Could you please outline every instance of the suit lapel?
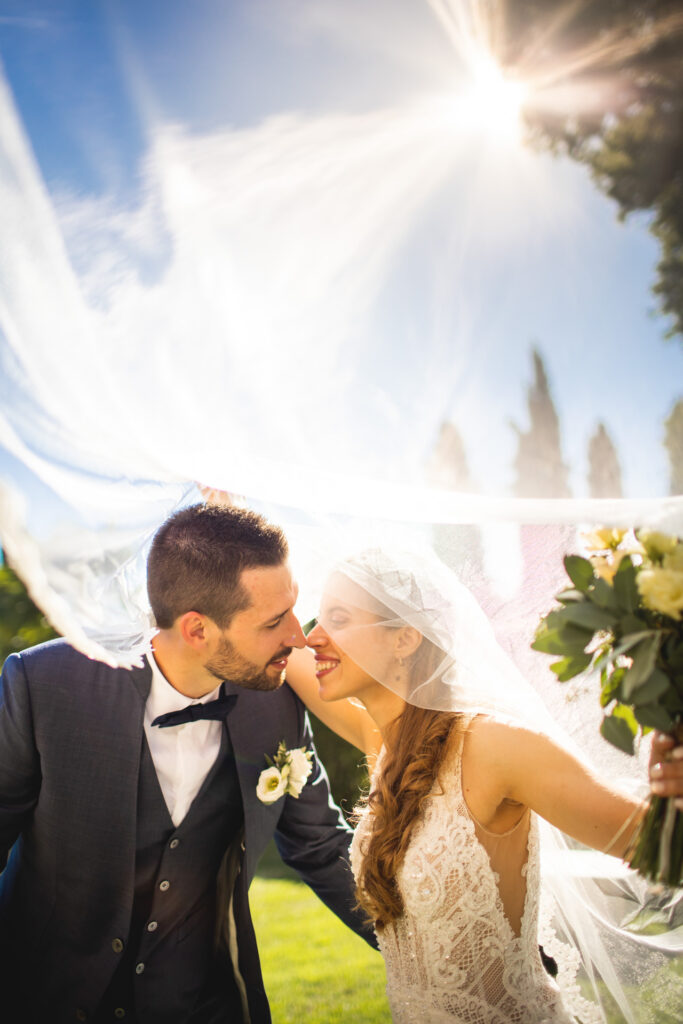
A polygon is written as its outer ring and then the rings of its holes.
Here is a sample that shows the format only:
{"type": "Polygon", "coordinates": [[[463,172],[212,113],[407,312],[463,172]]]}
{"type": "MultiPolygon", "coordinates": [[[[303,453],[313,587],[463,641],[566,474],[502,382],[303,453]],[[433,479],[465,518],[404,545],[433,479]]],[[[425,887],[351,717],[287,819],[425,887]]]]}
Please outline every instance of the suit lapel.
{"type": "Polygon", "coordinates": [[[72,726],[82,755],[87,777],[74,780],[82,805],[83,818],[89,822],[87,841],[93,863],[98,863],[103,871],[109,872],[111,880],[132,893],[134,882],[138,785],[143,735],[144,706],[151,680],[151,670],[146,666],[142,669],[117,671],[113,677],[111,670],[103,666],[96,669],[92,680],[86,682],[87,689],[77,709],[72,715],[72,726]]]}
{"type": "Polygon", "coordinates": [[[225,694],[235,694],[238,698],[226,721],[235,756],[245,817],[245,852],[246,874],[249,882],[252,878],[259,858],[274,831],[282,809],[282,799],[270,805],[264,803],[257,798],[256,791],[260,774],[267,766],[265,758],[266,754],[272,757],[276,754],[277,740],[273,746],[272,706],[269,714],[268,701],[273,702],[274,694],[249,691],[231,682],[225,682],[225,694]]]}

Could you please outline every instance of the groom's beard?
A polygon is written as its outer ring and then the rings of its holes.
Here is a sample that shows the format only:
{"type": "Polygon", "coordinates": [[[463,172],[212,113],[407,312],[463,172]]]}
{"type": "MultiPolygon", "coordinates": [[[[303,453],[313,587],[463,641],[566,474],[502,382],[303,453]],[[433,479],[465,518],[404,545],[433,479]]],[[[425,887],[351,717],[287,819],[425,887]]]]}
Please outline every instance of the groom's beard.
{"type": "MultiPolygon", "coordinates": [[[[214,656],[205,664],[205,668],[216,678],[222,681],[229,680],[248,689],[263,691],[270,691],[279,688],[284,681],[285,671],[275,674],[266,672],[267,666],[259,667],[245,658],[237,652],[234,646],[227,638],[222,637],[218,648],[214,656]]],[[[292,648],[284,648],[273,657],[272,661],[276,661],[291,655],[292,648]]]]}

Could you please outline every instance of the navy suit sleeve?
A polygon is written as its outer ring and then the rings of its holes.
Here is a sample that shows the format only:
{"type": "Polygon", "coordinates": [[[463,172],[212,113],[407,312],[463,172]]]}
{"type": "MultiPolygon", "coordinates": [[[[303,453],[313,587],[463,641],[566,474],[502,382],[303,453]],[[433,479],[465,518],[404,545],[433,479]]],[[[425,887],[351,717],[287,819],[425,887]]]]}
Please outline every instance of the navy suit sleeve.
{"type": "Polygon", "coordinates": [[[24,665],[20,655],[13,654],[9,656],[4,666],[0,680],[0,870],[4,869],[9,851],[21,832],[37,803],[41,782],[40,761],[34,739],[31,705],[24,665]]]}
{"type": "Polygon", "coordinates": [[[297,872],[327,906],[347,925],[376,947],[373,929],[367,924],[364,914],[355,908],[354,883],[348,857],[352,831],[346,824],[338,807],[334,804],[325,770],[316,754],[308,715],[300,704],[301,725],[299,745],[313,751],[312,772],[299,797],[287,796],[278,825],[275,840],[282,859],[297,872]]]}

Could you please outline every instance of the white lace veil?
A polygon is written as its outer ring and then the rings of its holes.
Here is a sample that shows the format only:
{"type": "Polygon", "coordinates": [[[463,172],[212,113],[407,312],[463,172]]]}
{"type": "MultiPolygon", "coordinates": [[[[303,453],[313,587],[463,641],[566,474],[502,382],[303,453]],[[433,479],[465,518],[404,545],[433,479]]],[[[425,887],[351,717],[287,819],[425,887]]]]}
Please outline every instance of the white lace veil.
{"type": "MultiPolygon", "coordinates": [[[[470,715],[480,713],[551,736],[584,760],[590,760],[603,778],[621,786],[643,786],[645,775],[643,760],[619,764],[598,746],[590,756],[565,729],[572,716],[588,711],[592,720],[598,687],[585,694],[580,686],[569,687],[555,714],[544,702],[542,685],[537,690],[498,643],[492,623],[466,585],[426,546],[421,550],[392,550],[386,546],[368,548],[335,562],[325,584],[319,619],[335,646],[402,699],[421,707],[470,715]],[[405,664],[385,655],[384,634],[407,625],[417,632],[423,640],[405,664]],[[419,657],[427,642],[432,657],[419,657]]],[[[683,950],[683,929],[680,922],[681,895],[654,890],[618,859],[581,848],[546,822],[540,822],[542,857],[541,943],[558,964],[558,979],[568,1004],[583,1022],[610,1019],[614,1011],[627,1021],[657,1021],[658,1013],[643,1006],[641,994],[666,980],[666,958],[683,950]],[[574,976],[580,959],[583,991],[574,976]],[[554,931],[547,928],[551,915],[554,931]]],[[[542,657],[532,674],[538,684],[543,675],[542,657]]],[[[675,982],[671,982],[670,996],[675,998],[675,982]]]]}

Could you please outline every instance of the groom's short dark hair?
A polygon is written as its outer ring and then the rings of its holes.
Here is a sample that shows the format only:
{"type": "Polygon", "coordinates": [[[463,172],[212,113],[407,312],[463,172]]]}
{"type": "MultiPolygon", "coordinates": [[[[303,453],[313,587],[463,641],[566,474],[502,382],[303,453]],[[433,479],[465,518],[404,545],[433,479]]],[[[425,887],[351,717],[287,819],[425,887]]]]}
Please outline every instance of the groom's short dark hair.
{"type": "Polygon", "coordinates": [[[165,521],[154,536],[147,563],[147,590],[158,628],[170,628],[178,617],[191,609],[208,616],[222,628],[226,628],[235,613],[249,607],[249,596],[239,580],[243,569],[281,565],[288,557],[288,544],[282,530],[251,510],[232,507],[198,504],[179,510],[165,521]]]}

